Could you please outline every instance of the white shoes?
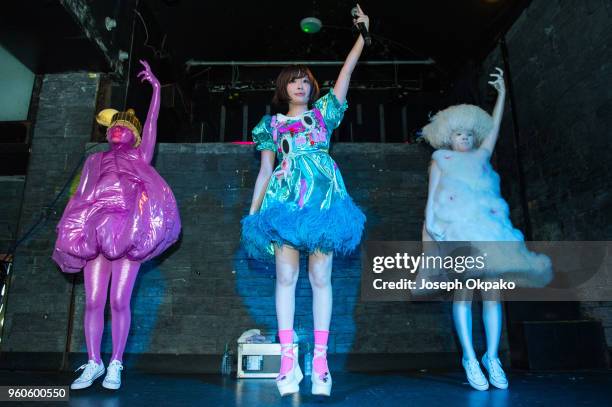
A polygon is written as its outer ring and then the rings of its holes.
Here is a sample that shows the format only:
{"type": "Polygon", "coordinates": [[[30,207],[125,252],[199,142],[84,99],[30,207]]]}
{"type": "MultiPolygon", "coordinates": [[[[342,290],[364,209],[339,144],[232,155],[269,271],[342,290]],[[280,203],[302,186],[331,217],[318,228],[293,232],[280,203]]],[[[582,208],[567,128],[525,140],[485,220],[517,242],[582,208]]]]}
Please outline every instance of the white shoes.
{"type": "Polygon", "coordinates": [[[292,369],[283,375],[279,374],[276,380],[277,387],[281,396],[283,396],[299,392],[299,384],[303,378],[303,374],[297,361],[292,351],[293,349],[293,344],[281,346],[281,357],[287,357],[293,360],[293,364],[292,369]]]}
{"type": "Polygon", "coordinates": [[[509,384],[504,372],[502,368],[500,360],[497,358],[491,360],[486,353],[482,358],[482,363],[489,375],[489,380],[490,384],[500,389],[507,389],[509,384]]]}
{"type": "MultiPolygon", "coordinates": [[[[276,380],[277,386],[279,391],[282,396],[299,392],[299,385],[303,378],[303,374],[300,368],[299,364],[291,350],[293,349],[293,344],[281,347],[281,356],[290,358],[293,362],[292,370],[281,376],[280,373],[276,380]]],[[[312,386],[311,391],[313,395],[317,395],[330,396],[332,385],[332,378],[330,373],[326,372],[321,375],[317,374],[313,367],[311,374],[311,378],[312,386]]],[[[313,363],[315,358],[326,358],[327,346],[316,345],[314,350],[313,363]]]]}
{"type": "Polygon", "coordinates": [[[96,379],[101,376],[105,373],[105,368],[103,362],[97,363],[93,360],[89,360],[88,363],[81,366],[77,369],[75,371],[83,370],[83,373],[71,384],[70,388],[74,390],[87,388],[91,386],[96,379]]]}
{"type": "Polygon", "coordinates": [[[121,362],[117,360],[113,360],[108,366],[106,375],[104,380],[102,384],[103,387],[108,389],[115,390],[119,389],[121,385],[121,371],[123,370],[123,366],[121,362]]]}
{"type": "Polygon", "coordinates": [[[112,360],[107,369],[105,369],[103,362],[97,363],[90,359],[87,364],[82,365],[75,371],[83,370],[83,373],[71,384],[70,388],[74,390],[87,388],[91,386],[95,380],[101,376],[106,372],[107,373],[102,384],[104,388],[115,390],[120,388],[121,384],[121,371],[123,367],[121,362],[117,360],[112,360]]]}
{"type": "MultiPolygon", "coordinates": [[[[313,395],[317,395],[330,396],[332,385],[332,379],[331,375],[328,371],[320,375],[315,371],[314,366],[311,373],[312,390],[311,391],[313,395]]],[[[313,367],[314,365],[314,359],[319,358],[326,358],[327,346],[315,345],[313,360],[313,367]]]]}
{"type": "Polygon", "coordinates": [[[475,389],[481,391],[487,390],[489,387],[489,383],[486,378],[481,369],[477,359],[470,359],[468,360],[462,359],[462,364],[466,374],[469,384],[475,389]]]}

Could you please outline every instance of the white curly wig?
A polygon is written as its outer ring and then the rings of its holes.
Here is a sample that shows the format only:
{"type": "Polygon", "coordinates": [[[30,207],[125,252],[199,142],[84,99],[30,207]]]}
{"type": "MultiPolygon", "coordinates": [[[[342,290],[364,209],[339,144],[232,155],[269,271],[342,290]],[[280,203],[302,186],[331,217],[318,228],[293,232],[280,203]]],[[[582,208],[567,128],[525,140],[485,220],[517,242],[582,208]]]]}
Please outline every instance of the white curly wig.
{"type": "Polygon", "coordinates": [[[466,104],[452,106],[438,112],[430,119],[430,123],[422,129],[424,139],[433,147],[437,149],[451,146],[451,137],[454,131],[460,130],[471,131],[474,136],[474,144],[479,147],[493,127],[493,119],[489,114],[478,106],[466,104]]]}

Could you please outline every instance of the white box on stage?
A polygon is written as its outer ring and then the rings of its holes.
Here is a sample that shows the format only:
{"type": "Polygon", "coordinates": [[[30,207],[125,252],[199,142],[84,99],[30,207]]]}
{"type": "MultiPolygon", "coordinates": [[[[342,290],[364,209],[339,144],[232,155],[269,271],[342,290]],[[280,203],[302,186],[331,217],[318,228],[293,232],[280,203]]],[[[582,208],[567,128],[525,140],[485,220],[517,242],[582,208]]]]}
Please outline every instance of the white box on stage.
{"type": "MultiPolygon", "coordinates": [[[[276,378],[280,369],[281,347],[279,343],[239,343],[237,353],[237,378],[276,378]]],[[[294,344],[293,352],[296,358],[298,357],[298,345],[294,344]]]]}

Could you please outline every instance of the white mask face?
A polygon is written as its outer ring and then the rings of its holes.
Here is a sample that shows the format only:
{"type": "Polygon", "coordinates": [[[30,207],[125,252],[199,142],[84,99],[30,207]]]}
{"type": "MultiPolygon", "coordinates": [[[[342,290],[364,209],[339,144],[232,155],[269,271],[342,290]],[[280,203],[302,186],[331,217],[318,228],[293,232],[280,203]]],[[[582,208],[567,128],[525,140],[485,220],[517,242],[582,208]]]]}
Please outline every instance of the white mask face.
{"type": "Polygon", "coordinates": [[[457,130],[452,133],[451,138],[451,146],[453,150],[457,151],[461,151],[463,152],[472,150],[474,147],[474,137],[472,131],[461,130],[457,130]]]}

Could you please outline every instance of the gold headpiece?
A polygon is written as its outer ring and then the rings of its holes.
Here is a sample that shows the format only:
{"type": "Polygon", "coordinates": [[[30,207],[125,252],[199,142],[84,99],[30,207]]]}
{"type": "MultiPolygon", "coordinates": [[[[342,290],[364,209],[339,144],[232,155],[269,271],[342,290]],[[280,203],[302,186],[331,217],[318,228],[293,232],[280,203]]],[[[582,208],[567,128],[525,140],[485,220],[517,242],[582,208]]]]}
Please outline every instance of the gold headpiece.
{"type": "Polygon", "coordinates": [[[141,134],[142,126],[133,109],[128,109],[123,113],[111,108],[100,111],[96,117],[96,121],[100,124],[106,127],[112,127],[116,125],[124,126],[130,129],[134,133],[135,139],[134,147],[137,147],[141,142],[141,134]]]}

